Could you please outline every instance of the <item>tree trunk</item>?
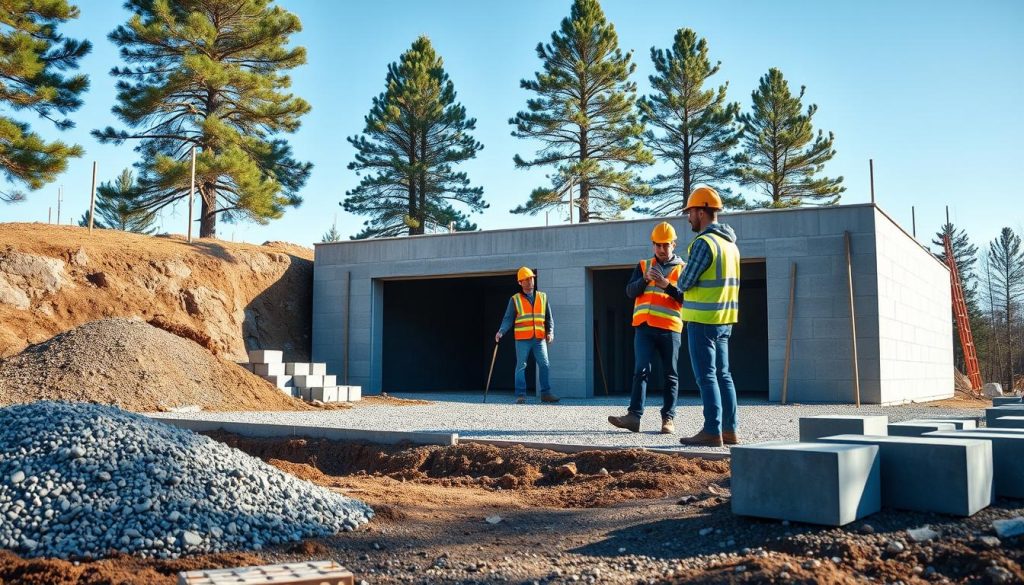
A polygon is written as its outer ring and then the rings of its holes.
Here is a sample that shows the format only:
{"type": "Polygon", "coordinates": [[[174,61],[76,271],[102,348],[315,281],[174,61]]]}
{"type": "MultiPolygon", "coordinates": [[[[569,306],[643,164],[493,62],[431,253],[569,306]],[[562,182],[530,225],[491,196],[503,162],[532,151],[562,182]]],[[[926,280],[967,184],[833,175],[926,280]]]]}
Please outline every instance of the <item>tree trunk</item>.
{"type": "MultiPolygon", "coordinates": [[[[589,222],[589,183],[581,178],[579,182],[580,187],[579,194],[579,223],[585,223],[589,222]]],[[[589,156],[587,128],[581,128],[580,137],[580,159],[581,163],[587,160],[589,156]]],[[[570,207],[570,218],[572,211],[570,207]]]]}
{"type": "Polygon", "coordinates": [[[216,191],[214,185],[210,183],[205,183],[200,190],[201,200],[201,217],[199,238],[216,238],[216,214],[217,208],[216,191]]]}

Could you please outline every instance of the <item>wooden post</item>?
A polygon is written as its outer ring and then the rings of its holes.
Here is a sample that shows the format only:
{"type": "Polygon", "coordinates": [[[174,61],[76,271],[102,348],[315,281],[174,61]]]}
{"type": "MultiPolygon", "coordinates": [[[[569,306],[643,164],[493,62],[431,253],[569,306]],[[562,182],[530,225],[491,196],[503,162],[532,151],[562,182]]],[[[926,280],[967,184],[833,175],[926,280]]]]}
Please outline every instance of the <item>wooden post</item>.
{"type": "Polygon", "coordinates": [[[193,200],[195,189],[195,176],[196,154],[195,144],[191,149],[191,183],[188,200],[188,217],[187,240],[190,244],[192,241],[193,208],[194,204],[193,200]]]}
{"type": "Polygon", "coordinates": [[[57,226],[61,224],[61,210],[62,196],[63,186],[60,186],[58,189],[57,209],[56,222],[57,226]]]}
{"type": "Polygon", "coordinates": [[[89,228],[90,234],[93,230],[94,224],[95,196],[96,192],[96,184],[97,162],[94,160],[92,170],[91,195],[90,201],[89,222],[89,228]]]}
{"type": "Polygon", "coordinates": [[[52,224],[52,206],[51,206],[49,207],[48,208],[48,224],[52,224]]]}
{"type": "Polygon", "coordinates": [[[494,366],[499,345],[496,342],[494,349],[487,378],[486,386],[485,387],[484,402],[487,402],[487,397],[488,393],[494,366]]]}
{"type": "Polygon", "coordinates": [[[791,361],[791,349],[792,333],[795,305],[795,290],[797,267],[796,262],[793,262],[791,268],[791,281],[787,323],[787,332],[783,379],[782,387],[781,404],[785,405],[787,401],[788,379],[788,374],[791,361]]]}
{"type": "Polygon", "coordinates": [[[850,240],[850,235],[848,231],[844,231],[844,235],[846,256],[848,277],[848,294],[850,310],[852,353],[854,383],[855,403],[857,407],[860,407],[859,370],[858,365],[857,342],[855,313],[851,255],[850,240]]]}
{"type": "Polygon", "coordinates": [[[349,385],[349,356],[350,326],[350,314],[351,278],[351,271],[346,272],[345,314],[344,348],[343,365],[343,376],[345,385],[349,385]]]}
{"type": "Polygon", "coordinates": [[[569,223],[573,225],[573,191],[572,193],[573,182],[571,178],[568,185],[569,205],[569,223]]]}
{"type": "Polygon", "coordinates": [[[916,219],[915,208],[916,207],[912,206],[912,235],[916,240],[916,219]]]}
{"type": "Polygon", "coordinates": [[[871,203],[875,205],[875,196],[873,174],[873,159],[869,159],[870,177],[870,187],[871,203]]]}

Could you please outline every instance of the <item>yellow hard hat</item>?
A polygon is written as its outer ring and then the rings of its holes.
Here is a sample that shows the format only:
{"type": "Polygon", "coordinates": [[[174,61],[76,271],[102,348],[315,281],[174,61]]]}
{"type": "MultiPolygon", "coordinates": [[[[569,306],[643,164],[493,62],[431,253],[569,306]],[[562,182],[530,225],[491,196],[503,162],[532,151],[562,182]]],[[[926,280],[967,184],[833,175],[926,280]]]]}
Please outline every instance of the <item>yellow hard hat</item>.
{"type": "Polygon", "coordinates": [[[676,240],[676,233],[672,225],[667,222],[662,222],[655,226],[651,234],[651,240],[655,243],[669,243],[676,240]]]}
{"type": "Polygon", "coordinates": [[[722,201],[718,193],[713,188],[705,186],[701,186],[694,189],[689,196],[686,207],[684,211],[694,208],[699,208],[706,207],[720,210],[724,207],[722,201]]]}
{"type": "Polygon", "coordinates": [[[517,274],[517,281],[522,281],[527,278],[535,276],[534,272],[529,268],[525,266],[519,268],[517,274]]]}

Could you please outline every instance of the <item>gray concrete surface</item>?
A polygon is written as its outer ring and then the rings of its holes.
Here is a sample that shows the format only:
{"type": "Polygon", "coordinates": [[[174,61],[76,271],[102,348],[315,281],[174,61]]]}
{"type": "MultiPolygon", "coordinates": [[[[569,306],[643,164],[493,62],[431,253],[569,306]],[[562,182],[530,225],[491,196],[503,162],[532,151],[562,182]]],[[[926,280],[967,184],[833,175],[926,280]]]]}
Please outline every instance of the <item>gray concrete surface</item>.
{"type": "Polygon", "coordinates": [[[948,423],[953,424],[956,430],[971,429],[976,429],[978,421],[974,418],[964,418],[960,419],[950,418],[923,418],[904,421],[904,423],[948,423]]]}
{"type": "Polygon", "coordinates": [[[940,431],[928,433],[925,437],[965,438],[989,440],[992,444],[994,490],[997,496],[1016,498],[1024,498],[1024,433],[1001,433],[997,429],[992,431],[976,430],[967,433],[954,431],[940,431]]]}
{"type": "Polygon", "coordinates": [[[842,414],[830,413],[801,416],[799,420],[799,441],[804,442],[811,442],[825,436],[845,434],[870,435],[887,435],[888,415],[873,415],[864,413],[852,414],[842,414]]]}
{"type": "MultiPolygon", "coordinates": [[[[1009,417],[1019,417],[1024,416],[1024,404],[1016,405],[1005,405],[988,408],[985,411],[987,426],[993,426],[997,425],[994,421],[998,418],[1009,417]]],[[[1016,425],[1006,425],[1011,427],[1016,425]]]]}
{"type": "Polygon", "coordinates": [[[888,436],[921,436],[929,432],[942,431],[949,431],[956,430],[956,426],[951,422],[933,422],[908,421],[900,423],[893,423],[888,425],[888,436]]]}

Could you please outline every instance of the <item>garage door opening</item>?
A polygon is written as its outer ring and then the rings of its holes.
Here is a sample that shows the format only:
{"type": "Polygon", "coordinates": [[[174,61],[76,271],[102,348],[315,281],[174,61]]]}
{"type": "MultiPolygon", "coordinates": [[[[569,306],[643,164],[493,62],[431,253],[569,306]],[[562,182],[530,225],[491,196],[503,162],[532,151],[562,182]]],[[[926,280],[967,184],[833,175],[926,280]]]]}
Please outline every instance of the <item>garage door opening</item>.
{"type": "MultiPolygon", "coordinates": [[[[519,290],[514,273],[504,275],[383,281],[382,391],[387,392],[440,392],[459,391],[483,393],[495,344],[494,337],[506,309],[509,298],[519,290]]],[[[511,393],[514,389],[515,348],[513,335],[510,330],[499,343],[490,392],[511,393]]],[[[535,377],[532,357],[527,368],[528,394],[533,395],[535,377]]]]}
{"type": "MultiPolygon", "coordinates": [[[[604,381],[606,379],[609,394],[630,395],[634,362],[632,317],[633,301],[625,296],[625,288],[634,268],[592,269],[593,299],[593,328],[597,350],[594,362],[594,396],[601,396],[605,394],[604,381]]],[[[740,309],[740,322],[734,326],[729,346],[731,371],[739,394],[764,398],[768,395],[768,329],[766,272],[764,260],[743,261],[741,272],[740,309]]],[[[690,363],[686,336],[684,331],[679,358],[680,395],[699,395],[690,363]]],[[[658,399],[663,389],[663,375],[659,365],[654,363],[652,379],[648,386],[648,396],[658,399]]]]}

